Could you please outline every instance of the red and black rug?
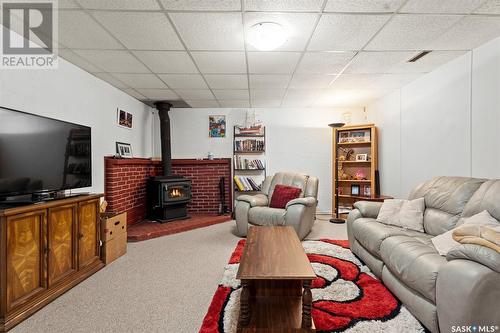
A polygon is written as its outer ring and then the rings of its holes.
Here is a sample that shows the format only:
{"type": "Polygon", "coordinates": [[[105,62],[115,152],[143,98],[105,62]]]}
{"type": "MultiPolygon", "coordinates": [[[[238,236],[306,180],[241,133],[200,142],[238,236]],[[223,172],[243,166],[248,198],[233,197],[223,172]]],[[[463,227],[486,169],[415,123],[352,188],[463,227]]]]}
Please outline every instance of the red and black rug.
{"type": "MultiPolygon", "coordinates": [[[[318,332],[368,332],[372,333],[383,332],[426,332],[423,327],[391,293],[350,250],[347,241],[322,239],[315,241],[307,241],[301,242],[318,277],[313,281],[313,307],[312,314],[318,332]]],[[[240,281],[235,278],[245,241],[241,239],[232,255],[228,264],[225,268],[222,280],[216,291],[203,322],[200,333],[225,333],[236,332],[237,322],[239,311],[240,281]]]]}

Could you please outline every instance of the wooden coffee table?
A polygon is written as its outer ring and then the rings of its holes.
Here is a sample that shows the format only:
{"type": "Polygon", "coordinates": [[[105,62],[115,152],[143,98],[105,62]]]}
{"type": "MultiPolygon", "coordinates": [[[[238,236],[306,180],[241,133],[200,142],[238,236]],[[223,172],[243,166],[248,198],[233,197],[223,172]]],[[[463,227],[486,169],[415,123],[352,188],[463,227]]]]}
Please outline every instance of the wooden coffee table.
{"type": "Polygon", "coordinates": [[[316,276],[294,229],[288,226],[278,226],[274,227],[266,226],[251,226],[248,232],[246,244],[244,248],[236,278],[241,280],[242,287],[240,305],[240,314],[238,324],[238,332],[316,332],[314,322],[311,316],[312,303],[311,282],[316,276]]]}

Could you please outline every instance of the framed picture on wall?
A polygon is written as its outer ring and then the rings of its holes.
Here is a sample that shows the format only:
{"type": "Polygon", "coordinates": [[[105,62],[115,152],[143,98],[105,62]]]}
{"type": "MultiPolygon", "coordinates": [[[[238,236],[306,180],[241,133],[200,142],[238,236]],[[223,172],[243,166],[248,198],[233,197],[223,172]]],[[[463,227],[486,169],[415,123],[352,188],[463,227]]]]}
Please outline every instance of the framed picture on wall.
{"type": "Polygon", "coordinates": [[[116,142],[116,154],[121,157],[124,158],[131,158],[133,157],[132,153],[131,144],[128,143],[116,142]]]}
{"type": "Polygon", "coordinates": [[[209,137],[212,138],[224,138],[226,135],[226,116],[224,115],[210,115],[209,118],[209,137]]]}
{"type": "Polygon", "coordinates": [[[118,108],[117,109],[117,118],[118,126],[125,128],[131,129],[133,124],[133,116],[132,114],[118,108]]]}

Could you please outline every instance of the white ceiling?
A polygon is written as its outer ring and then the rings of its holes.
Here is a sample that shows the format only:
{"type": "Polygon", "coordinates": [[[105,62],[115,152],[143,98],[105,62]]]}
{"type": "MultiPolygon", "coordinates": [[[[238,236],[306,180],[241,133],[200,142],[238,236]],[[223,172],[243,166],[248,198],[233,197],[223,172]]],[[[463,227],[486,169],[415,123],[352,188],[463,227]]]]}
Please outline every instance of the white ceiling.
{"type": "Polygon", "coordinates": [[[133,96],[148,103],[157,100],[181,100],[193,107],[258,107],[323,106],[364,106],[370,101],[400,87],[435,68],[500,35],[500,0],[230,0],[59,0],[60,12],[60,56],[133,96]],[[265,21],[276,22],[284,26],[290,35],[286,44],[271,52],[260,52],[245,43],[245,31],[254,24],[265,21]],[[413,64],[406,61],[425,49],[432,52],[413,64]]]}

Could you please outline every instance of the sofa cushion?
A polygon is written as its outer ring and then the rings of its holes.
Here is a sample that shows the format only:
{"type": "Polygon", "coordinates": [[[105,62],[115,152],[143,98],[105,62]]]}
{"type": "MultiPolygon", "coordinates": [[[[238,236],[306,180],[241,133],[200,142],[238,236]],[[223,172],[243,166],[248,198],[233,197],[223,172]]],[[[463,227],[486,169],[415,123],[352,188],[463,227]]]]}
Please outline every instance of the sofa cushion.
{"type": "Polygon", "coordinates": [[[277,172],[273,177],[269,189],[268,196],[271,197],[274,191],[275,186],[279,184],[284,185],[296,187],[300,188],[302,190],[300,196],[300,197],[304,197],[305,190],[309,176],[301,174],[288,172],[277,172]]]}
{"type": "Polygon", "coordinates": [[[369,252],[377,258],[381,258],[380,251],[380,246],[385,239],[392,236],[400,235],[416,237],[420,239],[424,239],[430,243],[431,236],[415,231],[407,230],[397,227],[384,224],[381,223],[372,218],[359,218],[352,222],[352,233],[358,242],[369,252]]]}
{"type": "Polygon", "coordinates": [[[291,186],[281,185],[276,185],[271,198],[270,202],[269,207],[274,208],[279,208],[283,209],[286,207],[287,203],[295,199],[299,198],[302,191],[300,188],[291,186]]]}
{"type": "Polygon", "coordinates": [[[267,226],[280,225],[284,225],[285,221],[285,215],[286,211],[285,209],[281,209],[266,207],[253,207],[249,209],[248,221],[251,223],[257,225],[267,226]]]}
{"type": "Polygon", "coordinates": [[[425,201],[426,210],[424,214],[424,226],[425,232],[435,236],[454,228],[466,204],[473,195],[485,180],[472,178],[460,177],[437,177],[414,188],[409,196],[409,200],[424,197],[425,201]]]}
{"type": "Polygon", "coordinates": [[[425,208],[425,203],[423,198],[418,198],[413,200],[393,199],[385,200],[377,217],[377,221],[382,223],[396,226],[404,228],[422,232],[424,231],[423,224],[423,215],[425,208]]]}
{"type": "Polygon", "coordinates": [[[458,223],[459,226],[464,222],[463,219],[477,214],[485,210],[487,210],[490,215],[496,219],[500,221],[500,205],[498,204],[500,201],[500,180],[489,180],[481,185],[479,189],[478,189],[467,203],[463,211],[462,217],[458,223]]]}
{"type": "Polygon", "coordinates": [[[446,264],[446,259],[439,254],[431,244],[429,237],[392,236],[383,241],[380,248],[380,253],[383,260],[388,269],[400,280],[409,287],[428,299],[435,303],[436,297],[435,293],[437,277],[440,267],[446,264]]]}

